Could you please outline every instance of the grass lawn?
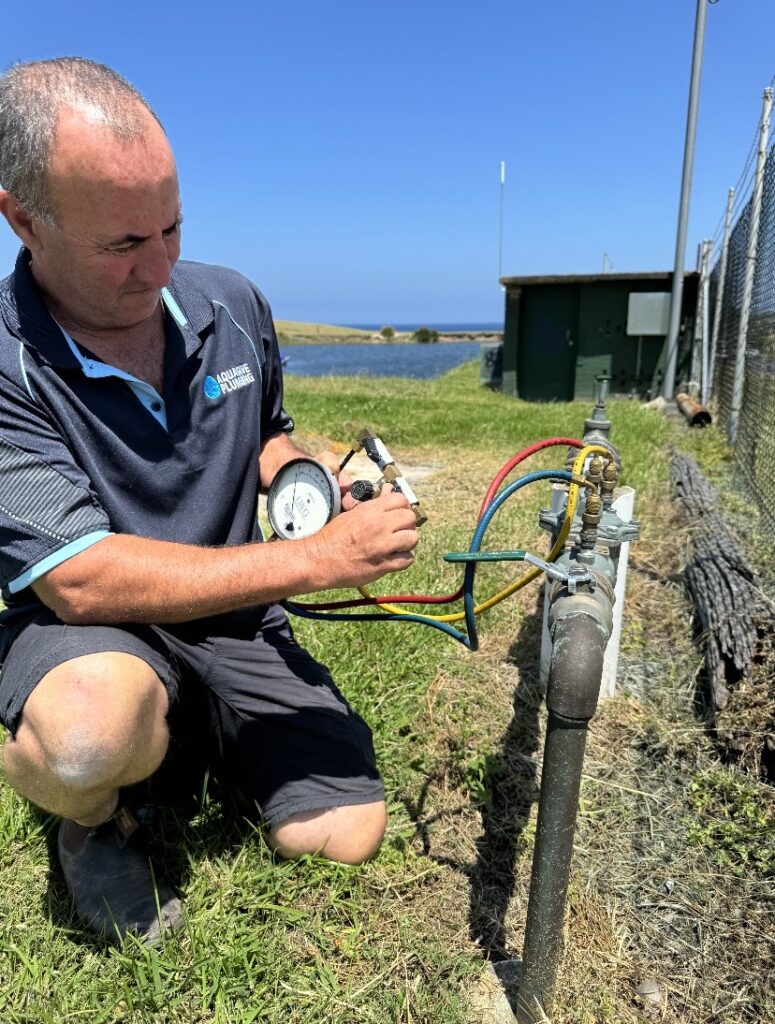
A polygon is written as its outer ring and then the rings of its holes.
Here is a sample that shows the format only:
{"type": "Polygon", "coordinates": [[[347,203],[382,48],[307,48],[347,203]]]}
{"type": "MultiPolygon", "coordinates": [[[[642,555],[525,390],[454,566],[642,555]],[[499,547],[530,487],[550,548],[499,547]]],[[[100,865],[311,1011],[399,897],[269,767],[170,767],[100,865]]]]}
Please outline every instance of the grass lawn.
{"type": "MultiPolygon", "coordinates": [[[[272,857],[257,826],[215,788],[197,794],[192,815],[162,810],[154,851],[185,895],[188,917],[186,930],[150,951],[131,941],[109,949],[92,942],[70,920],[63,885],[50,856],[56,823],[37,813],[0,782],[0,1022],[11,1024],[75,1021],[175,1024],[245,1024],[249,1022],[454,1024],[468,1020],[467,999],[487,957],[502,960],[521,952],[541,752],[542,703],[537,678],[536,584],[480,619],[481,651],[474,655],[435,631],[407,624],[334,624],[295,620],[299,640],[331,667],[340,687],[371,724],[391,806],[388,834],[378,857],[361,868],[334,866],[314,858],[287,864],[272,857]]],[[[713,431],[697,436],[632,402],[611,404],[612,438],[623,453],[624,482],[636,487],[644,538],[633,549],[620,672],[623,691],[595,716],[590,734],[569,903],[568,943],[554,1024],[657,1020],[684,1024],[764,1022],[775,1020],[774,804],[771,790],[720,760],[692,705],[701,659],[679,577],[685,540],[668,494],[669,445],[689,446],[720,482],[726,480],[726,452],[713,431]],[[659,984],[659,1002],[644,1003],[635,988],[647,978],[659,984]]],[[[412,482],[411,467],[423,467],[415,487],[429,514],[413,569],[379,588],[433,592],[456,589],[460,571],[442,561],[442,553],[467,547],[486,485],[510,454],[547,435],[579,436],[589,407],[577,404],[528,405],[479,388],[477,364],[468,364],[435,381],[287,377],[286,404],[313,449],[322,441],[344,451],[363,424],[383,438],[412,482]]],[[[535,518],[548,499],[548,484],[521,491],[497,514],[485,546],[546,549],[535,518]]],[[[478,597],[501,589],[518,571],[504,563],[490,563],[478,574],[478,597]]],[[[561,465],[566,451],[535,457],[530,468],[561,465]]]]}

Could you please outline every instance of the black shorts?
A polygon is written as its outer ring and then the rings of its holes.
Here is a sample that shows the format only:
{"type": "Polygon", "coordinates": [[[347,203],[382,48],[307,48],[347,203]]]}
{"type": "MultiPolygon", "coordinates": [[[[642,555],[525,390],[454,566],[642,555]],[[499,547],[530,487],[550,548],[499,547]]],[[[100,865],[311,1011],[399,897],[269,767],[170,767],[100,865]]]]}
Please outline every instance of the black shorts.
{"type": "Polygon", "coordinates": [[[104,626],[67,626],[46,609],[16,635],[0,672],[0,719],[14,735],[26,699],[40,680],[57,665],[82,655],[111,651],[135,655],[156,671],[170,698],[170,760],[186,763],[188,754],[206,752],[208,763],[258,806],[271,827],[297,813],[382,800],[385,792],[377,769],[370,730],[337,689],[329,671],[296,643],[286,618],[273,608],[265,618],[255,609],[207,620],[207,626],[196,622],[164,628],[138,625],[104,626]]]}

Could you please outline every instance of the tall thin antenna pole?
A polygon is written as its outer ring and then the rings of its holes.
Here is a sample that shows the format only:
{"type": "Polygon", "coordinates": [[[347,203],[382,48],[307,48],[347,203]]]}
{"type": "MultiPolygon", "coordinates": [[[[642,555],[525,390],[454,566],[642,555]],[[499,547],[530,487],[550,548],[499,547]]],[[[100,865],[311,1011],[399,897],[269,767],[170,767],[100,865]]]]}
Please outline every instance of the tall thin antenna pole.
{"type": "Polygon", "coordinates": [[[698,0],[697,5],[692,65],[685,142],[679,215],[671,296],[669,328],[666,344],[666,365],[662,393],[664,398],[672,400],[674,396],[678,349],[678,340],[682,300],[685,251],[694,157],[697,118],[699,102],[699,91],[702,67],[705,25],[708,0],[698,0]]]}
{"type": "Polygon", "coordinates": [[[500,192],[499,215],[499,243],[498,266],[498,276],[500,281],[503,275],[503,224],[504,202],[505,176],[505,161],[500,161],[500,192]]]}

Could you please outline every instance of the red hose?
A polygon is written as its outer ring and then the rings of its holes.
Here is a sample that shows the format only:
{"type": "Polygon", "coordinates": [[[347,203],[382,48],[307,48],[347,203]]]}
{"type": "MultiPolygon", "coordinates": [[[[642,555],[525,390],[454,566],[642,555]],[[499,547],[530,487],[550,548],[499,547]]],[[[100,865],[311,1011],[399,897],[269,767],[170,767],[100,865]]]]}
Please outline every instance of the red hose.
{"type": "Polygon", "coordinates": [[[583,448],[583,442],[575,438],[555,437],[536,443],[518,453],[502,467],[493,480],[485,496],[478,516],[480,520],[487,507],[495,496],[501,483],[514,468],[527,458],[539,451],[550,447],[559,446],[575,447],[579,449],[583,448]]]}
{"type": "MultiPolygon", "coordinates": [[[[463,597],[462,585],[456,592],[445,595],[390,595],[322,603],[304,603],[296,602],[303,610],[330,610],[388,603],[429,604],[442,604],[451,603],[463,597]]],[[[503,480],[522,462],[539,451],[550,447],[563,446],[581,449],[584,443],[576,438],[556,437],[538,442],[517,453],[500,469],[490,484],[477,517],[478,522],[495,496],[503,480]]]]}

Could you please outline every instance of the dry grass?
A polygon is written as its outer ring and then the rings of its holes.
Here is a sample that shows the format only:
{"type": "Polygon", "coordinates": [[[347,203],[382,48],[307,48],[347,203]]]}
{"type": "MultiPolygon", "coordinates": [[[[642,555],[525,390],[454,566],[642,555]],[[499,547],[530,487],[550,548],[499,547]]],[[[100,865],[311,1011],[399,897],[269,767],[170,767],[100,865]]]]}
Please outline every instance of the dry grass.
{"type": "MultiPolygon", "coordinates": [[[[601,708],[590,730],[570,892],[566,955],[555,1007],[555,1024],[656,1021],[686,1024],[764,1024],[775,1019],[775,898],[775,858],[756,863],[726,858],[713,840],[722,807],[709,807],[707,842],[703,841],[695,789],[705,780],[725,780],[730,772],[719,760],[714,742],[695,712],[695,688],[701,668],[701,650],[692,637],[691,612],[679,577],[687,544],[665,490],[639,509],[645,536],[633,552],[620,672],[624,692],[601,708]],[[638,993],[643,982],[651,983],[651,998],[638,993]]],[[[440,866],[427,912],[429,925],[443,919],[451,934],[496,961],[520,955],[523,934],[542,747],[543,695],[537,680],[538,634],[535,611],[539,597],[534,589],[512,608],[510,629],[489,631],[472,676],[441,670],[428,691],[419,726],[431,750],[419,799],[406,801],[415,827],[414,847],[440,866]]],[[[771,790],[746,780],[744,791],[769,823],[775,824],[775,803],[771,790]]],[[[741,830],[741,843],[753,841],[741,830]]]]}

